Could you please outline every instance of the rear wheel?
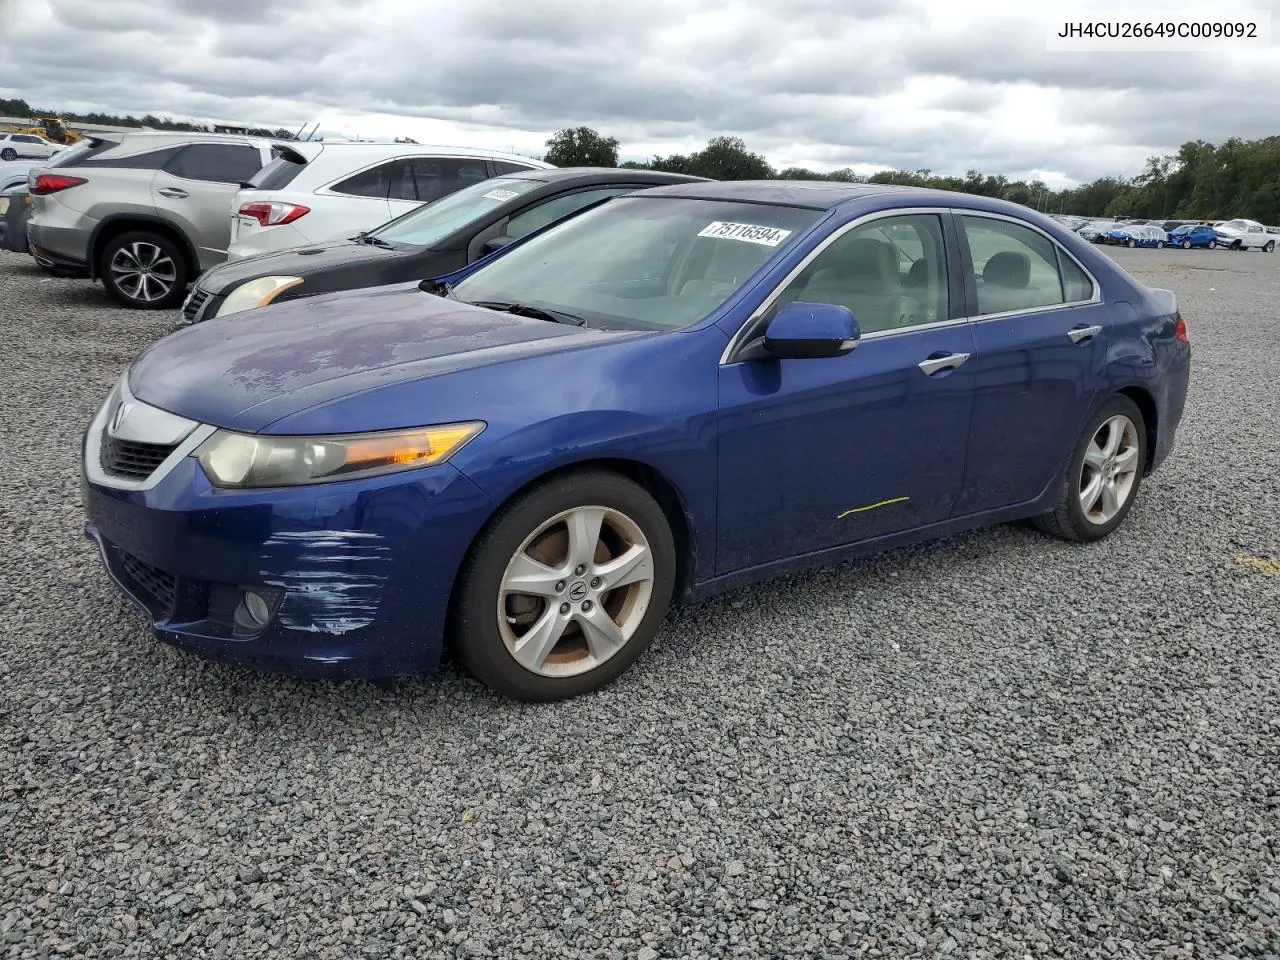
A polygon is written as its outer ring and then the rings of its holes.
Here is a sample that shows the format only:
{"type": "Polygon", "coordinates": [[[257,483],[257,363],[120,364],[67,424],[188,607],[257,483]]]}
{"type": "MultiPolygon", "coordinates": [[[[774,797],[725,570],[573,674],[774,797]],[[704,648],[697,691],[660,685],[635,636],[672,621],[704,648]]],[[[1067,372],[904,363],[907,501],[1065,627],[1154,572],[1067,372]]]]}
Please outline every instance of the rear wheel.
{"type": "Polygon", "coordinates": [[[1127,246],[1130,248],[1136,247],[1136,241],[1130,238],[1127,242],[1127,246]]]}
{"type": "Polygon", "coordinates": [[[1207,248],[1212,250],[1217,248],[1217,240],[1210,240],[1207,245],[1207,248]]]}
{"type": "Polygon", "coordinates": [[[518,699],[536,701],[560,700],[596,690],[624,672],[652,642],[669,605],[675,584],[675,542],[662,508],[644,488],[618,475],[601,471],[582,471],[551,480],[504,506],[475,542],[462,571],[451,626],[452,638],[467,669],[495,690],[518,699]]]}
{"type": "Polygon", "coordinates": [[[7,147],[0,151],[0,160],[9,161],[16,159],[17,155],[16,150],[10,147],[7,147]]]}
{"type": "Polygon", "coordinates": [[[1054,510],[1035,519],[1036,525],[1045,532],[1075,542],[1093,542],[1110,534],[1127,516],[1140,488],[1146,461],[1146,428],[1141,412],[1135,403],[1125,396],[1116,395],[1091,418],[1074,452],[1063,480],[1058,503],[1054,510]]]}
{"type": "Polygon", "coordinates": [[[129,231],[111,239],[103,250],[100,260],[99,273],[110,296],[122,305],[138,309],[166,309],[178,306],[182,301],[188,278],[186,262],[176,243],[164,235],[148,231],[129,231]]]}
{"type": "Polygon", "coordinates": [[[1263,252],[1270,253],[1274,251],[1276,244],[1277,243],[1273,240],[1267,243],[1263,248],[1263,252]]]}
{"type": "Polygon", "coordinates": [[[1165,241],[1161,240],[1156,243],[1157,248],[1164,248],[1166,245],[1165,241]]]}

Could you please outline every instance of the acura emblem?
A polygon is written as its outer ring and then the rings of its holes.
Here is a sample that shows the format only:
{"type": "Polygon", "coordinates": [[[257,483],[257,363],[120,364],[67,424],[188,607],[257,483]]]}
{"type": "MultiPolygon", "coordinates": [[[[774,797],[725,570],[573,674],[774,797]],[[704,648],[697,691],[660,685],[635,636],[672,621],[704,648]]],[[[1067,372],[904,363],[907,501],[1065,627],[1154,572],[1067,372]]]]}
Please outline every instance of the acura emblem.
{"type": "Polygon", "coordinates": [[[112,434],[116,433],[130,410],[132,409],[132,404],[125,402],[121,402],[117,407],[112,418],[109,429],[112,434]]]}

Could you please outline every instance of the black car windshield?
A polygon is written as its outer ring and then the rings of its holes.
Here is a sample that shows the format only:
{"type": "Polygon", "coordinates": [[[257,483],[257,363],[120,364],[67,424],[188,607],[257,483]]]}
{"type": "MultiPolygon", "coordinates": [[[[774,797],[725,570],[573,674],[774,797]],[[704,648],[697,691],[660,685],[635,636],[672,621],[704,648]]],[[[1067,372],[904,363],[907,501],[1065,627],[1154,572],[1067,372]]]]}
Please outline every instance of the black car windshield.
{"type": "Polygon", "coordinates": [[[616,329],[669,329],[689,326],[722,305],[746,280],[796,236],[823,215],[821,211],[777,205],[701,199],[635,196],[613,199],[547,231],[483,267],[452,287],[451,296],[468,302],[515,303],[541,307],[584,318],[588,325],[616,329]]]}
{"type": "Polygon", "coordinates": [[[542,186],[542,181],[530,179],[493,178],[470,185],[439,199],[419,207],[371,231],[371,235],[390,243],[424,247],[429,247],[507,202],[542,186]]]}

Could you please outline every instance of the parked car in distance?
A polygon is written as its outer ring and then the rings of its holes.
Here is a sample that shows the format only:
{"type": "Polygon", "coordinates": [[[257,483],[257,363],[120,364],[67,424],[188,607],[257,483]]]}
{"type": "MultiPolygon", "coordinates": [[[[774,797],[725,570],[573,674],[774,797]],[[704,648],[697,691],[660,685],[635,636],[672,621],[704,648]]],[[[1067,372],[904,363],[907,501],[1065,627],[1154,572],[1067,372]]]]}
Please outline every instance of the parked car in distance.
{"type": "Polygon", "coordinates": [[[28,232],[34,256],[39,263],[64,274],[102,280],[109,295],[121,305],[140,309],[168,309],[180,305],[190,279],[225,259],[230,233],[229,211],[237,186],[268,163],[273,141],[258,137],[201,133],[133,132],[96,134],[78,143],[29,177],[33,206],[28,232]]]}
{"type": "Polygon", "coordinates": [[[22,158],[43,160],[51,158],[64,149],[61,145],[53,143],[39,136],[28,134],[12,133],[8,134],[0,134],[0,160],[11,161],[22,158]]]}
{"type": "Polygon", "coordinates": [[[1098,220],[1085,225],[1075,232],[1083,239],[1093,243],[1104,243],[1111,231],[1120,226],[1116,221],[1098,220]]]}
{"type": "Polygon", "coordinates": [[[539,160],[491,150],[396,143],[343,142],[300,142],[277,148],[271,162],[243,185],[233,200],[230,255],[231,260],[314,243],[341,240],[371,229],[417,207],[494,176],[534,169],[549,169],[552,165],[539,160]]]}
{"type": "Polygon", "coordinates": [[[621,168],[551,168],[512,173],[473,184],[434,202],[418,206],[399,217],[356,237],[236,260],[219,265],[200,277],[184,304],[180,325],[317,294],[424,279],[456,270],[537,229],[605,198],[648,187],[704,179],[685,175],[621,168]]]}
{"type": "Polygon", "coordinates": [[[1165,247],[1168,241],[1168,236],[1163,229],[1153,224],[1145,223],[1128,223],[1117,226],[1107,234],[1106,242],[1113,244],[1119,244],[1131,247],[1142,247],[1161,248],[1165,247]]]}
{"type": "Polygon", "coordinates": [[[251,324],[223,317],[168,334],[139,355],[109,393],[87,429],[82,457],[87,526],[113,579],[145,612],[159,638],[211,658],[293,674],[383,677],[434,669],[447,636],[470,671],[504,694],[537,701],[583,694],[621,675],[650,644],[672,600],[696,597],[826,561],[1022,517],[1067,540],[1099,541],[1124,521],[1146,476],[1169,456],[1186,400],[1191,347],[1173,292],[1146,288],[1071,232],[1020,205],[972,195],[885,185],[772,181],[664,185],[613,198],[446,276],[271,305],[251,324]]]}
{"type": "Polygon", "coordinates": [[[1218,244],[1217,233],[1213,227],[1205,224],[1193,223],[1188,223],[1174,228],[1169,234],[1169,245],[1184,249],[1199,248],[1215,249],[1218,244]]]}
{"type": "Polygon", "coordinates": [[[1219,244],[1233,250],[1258,249],[1269,253],[1275,250],[1276,244],[1276,236],[1268,234],[1264,225],[1256,221],[1240,218],[1214,225],[1219,244]]]}

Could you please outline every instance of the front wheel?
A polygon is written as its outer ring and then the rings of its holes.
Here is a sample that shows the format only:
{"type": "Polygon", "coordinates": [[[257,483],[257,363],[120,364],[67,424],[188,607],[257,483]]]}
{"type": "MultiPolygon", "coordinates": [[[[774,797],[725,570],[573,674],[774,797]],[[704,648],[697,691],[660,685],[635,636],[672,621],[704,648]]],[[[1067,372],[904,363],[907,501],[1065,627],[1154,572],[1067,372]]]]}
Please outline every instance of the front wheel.
{"type": "Polygon", "coordinates": [[[1136,247],[1136,241],[1132,239],[1127,241],[1127,245],[1130,249],[1136,247]]]}
{"type": "Polygon", "coordinates": [[[1191,241],[1188,239],[1184,239],[1181,243],[1181,247],[1184,249],[1190,249],[1192,245],[1191,241]]]}
{"type": "Polygon", "coordinates": [[[500,693],[528,701],[560,700],[596,690],[620,676],[649,646],[665,615],[675,587],[675,540],[662,508],[644,488],[617,474],[595,470],[572,473],[552,480],[511,501],[496,514],[474,544],[463,567],[451,622],[451,638],[466,668],[500,693]]]}
{"type": "Polygon", "coordinates": [[[137,309],[164,309],[177,307],[183,299],[189,273],[184,257],[176,244],[166,236],[148,231],[130,231],[113,238],[108,242],[101,255],[99,273],[110,296],[120,304],[137,309]]]}
{"type": "Polygon", "coordinates": [[[1157,248],[1163,248],[1166,246],[1165,241],[1157,241],[1157,245],[1156,243],[1157,248]]]}
{"type": "Polygon", "coordinates": [[[1074,451],[1063,480],[1058,505],[1050,512],[1035,518],[1036,525],[1045,532],[1075,542],[1093,542],[1110,534],[1127,516],[1140,488],[1146,461],[1146,430],[1141,411],[1129,397],[1116,395],[1091,418],[1074,451]]]}

